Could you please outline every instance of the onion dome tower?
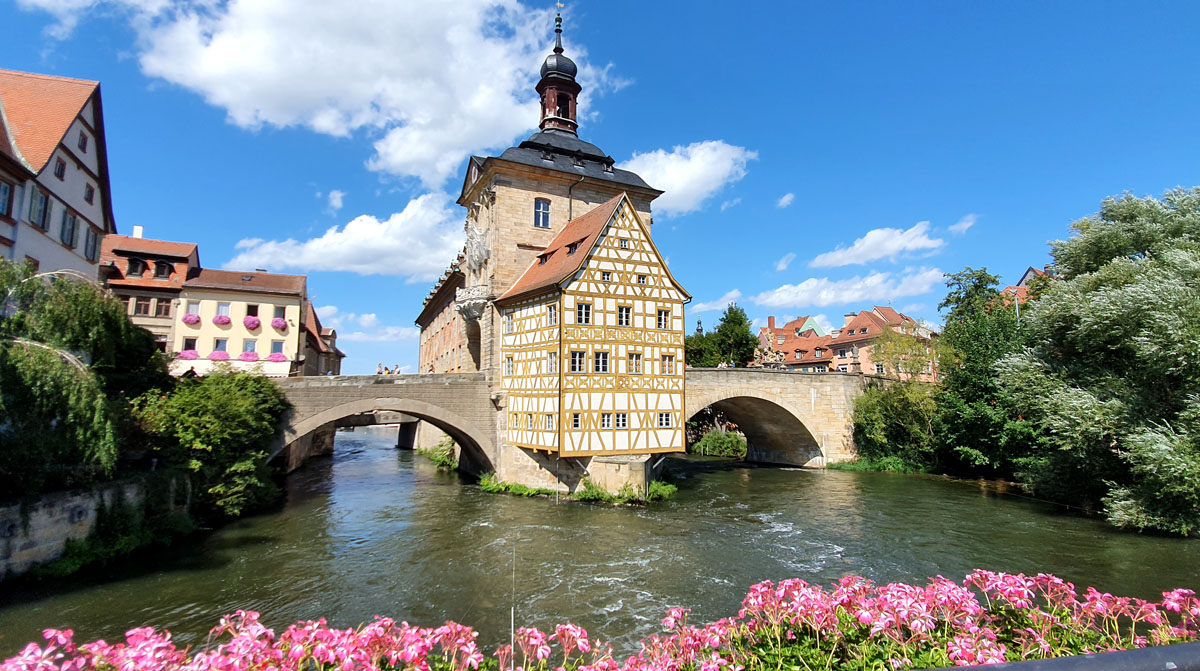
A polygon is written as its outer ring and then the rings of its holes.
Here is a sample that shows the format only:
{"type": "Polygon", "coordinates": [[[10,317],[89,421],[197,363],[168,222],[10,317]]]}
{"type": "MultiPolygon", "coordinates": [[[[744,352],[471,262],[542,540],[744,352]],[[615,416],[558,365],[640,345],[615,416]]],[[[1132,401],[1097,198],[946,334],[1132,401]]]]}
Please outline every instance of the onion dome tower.
{"type": "Polygon", "coordinates": [[[576,81],[577,67],[574,62],[563,54],[561,15],[557,15],[555,21],[556,44],[551,55],[547,56],[540,70],[541,78],[536,87],[541,100],[542,116],[539,125],[540,130],[558,129],[576,134],[578,128],[576,103],[581,87],[576,81]]]}

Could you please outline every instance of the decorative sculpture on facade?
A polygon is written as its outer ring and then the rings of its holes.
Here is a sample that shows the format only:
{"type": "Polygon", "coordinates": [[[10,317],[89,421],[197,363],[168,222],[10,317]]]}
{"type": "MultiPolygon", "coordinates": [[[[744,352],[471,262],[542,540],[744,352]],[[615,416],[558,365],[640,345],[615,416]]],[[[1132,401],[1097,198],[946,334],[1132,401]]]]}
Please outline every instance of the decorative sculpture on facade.
{"type": "MultiPolygon", "coordinates": [[[[464,229],[466,233],[465,262],[467,287],[458,289],[455,296],[455,310],[467,321],[474,322],[482,316],[487,306],[490,292],[487,285],[485,269],[490,256],[490,250],[487,239],[491,227],[482,230],[474,224],[479,218],[482,202],[491,203],[494,199],[494,192],[490,188],[484,190],[479,201],[470,206],[468,216],[464,223],[464,229]]],[[[490,207],[488,212],[490,218],[490,207]]]]}

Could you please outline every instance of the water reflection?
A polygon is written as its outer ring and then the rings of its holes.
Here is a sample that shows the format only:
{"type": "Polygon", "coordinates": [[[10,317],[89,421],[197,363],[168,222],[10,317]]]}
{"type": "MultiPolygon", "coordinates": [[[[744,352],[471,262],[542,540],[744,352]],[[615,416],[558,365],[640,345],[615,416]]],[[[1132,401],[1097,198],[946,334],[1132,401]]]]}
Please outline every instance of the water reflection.
{"type": "Polygon", "coordinates": [[[219,615],[240,608],[260,610],[274,627],[300,619],[325,617],[338,626],[353,626],[382,613],[426,625],[454,618],[481,629],[481,642],[492,644],[507,638],[510,606],[516,605],[518,624],[542,626],[573,620],[630,652],[638,639],[654,632],[666,606],[685,605],[695,608],[697,622],[735,613],[748,586],[756,581],[796,576],[824,584],[852,572],[880,581],[917,581],[939,574],[959,579],[972,568],[1053,573],[1115,593],[1148,596],[1175,586],[1198,587],[1200,543],[1111,532],[1100,522],[1063,513],[1061,509],[1007,494],[996,486],[934,477],[756,468],[715,460],[669,462],[681,485],[677,499],[648,508],[618,508],[490,495],[453,475],[439,474],[421,457],[391,449],[387,440],[340,433],[334,458],[313,462],[287,480],[288,502],[280,512],[237,522],[208,537],[198,546],[102,581],[65,590],[27,592],[0,597],[0,657],[12,654],[46,626],[71,626],[83,637],[116,637],[133,625],[167,626],[185,643],[200,640],[219,615]]]}

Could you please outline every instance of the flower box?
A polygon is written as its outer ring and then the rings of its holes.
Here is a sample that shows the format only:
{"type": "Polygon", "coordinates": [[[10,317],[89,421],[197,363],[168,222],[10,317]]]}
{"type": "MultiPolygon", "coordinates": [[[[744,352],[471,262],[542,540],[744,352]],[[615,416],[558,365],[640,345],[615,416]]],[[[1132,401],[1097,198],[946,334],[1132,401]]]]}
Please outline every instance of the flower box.
{"type": "Polygon", "coordinates": [[[277,330],[283,331],[287,329],[287,321],[283,318],[277,317],[272,319],[271,324],[272,327],[277,330]]]}
{"type": "Polygon", "coordinates": [[[282,353],[276,352],[269,355],[266,360],[273,362],[284,362],[288,361],[287,356],[282,353]]]}
{"type": "Polygon", "coordinates": [[[238,356],[239,360],[246,362],[256,362],[259,360],[259,356],[257,352],[243,352],[238,356]]]}
{"type": "Polygon", "coordinates": [[[254,330],[258,329],[261,325],[261,321],[259,317],[251,315],[244,316],[243,322],[244,326],[249,330],[254,330]]]}
{"type": "Polygon", "coordinates": [[[181,319],[184,324],[190,325],[194,325],[199,324],[201,320],[199,314],[189,313],[185,313],[181,319]]]}
{"type": "Polygon", "coordinates": [[[227,325],[231,323],[231,318],[226,315],[217,315],[213,317],[212,323],[216,325],[227,325]]]}
{"type": "Polygon", "coordinates": [[[190,349],[188,350],[183,350],[177,353],[176,358],[183,360],[194,360],[198,358],[198,351],[190,349]]]}
{"type": "Polygon", "coordinates": [[[212,352],[208,357],[209,360],[214,361],[227,361],[230,357],[227,351],[218,350],[212,352]]]}

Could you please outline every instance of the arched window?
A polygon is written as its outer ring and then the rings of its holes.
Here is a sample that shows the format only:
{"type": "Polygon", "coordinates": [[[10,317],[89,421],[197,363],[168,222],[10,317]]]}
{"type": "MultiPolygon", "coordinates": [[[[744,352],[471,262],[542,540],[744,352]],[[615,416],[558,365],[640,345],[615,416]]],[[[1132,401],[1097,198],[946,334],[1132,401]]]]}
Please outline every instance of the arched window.
{"type": "Polygon", "coordinates": [[[570,99],[568,95],[564,93],[559,93],[557,97],[557,116],[561,118],[571,118],[570,109],[570,99]]]}
{"type": "Polygon", "coordinates": [[[541,228],[550,228],[550,200],[539,198],[535,199],[534,220],[534,226],[541,228]]]}

